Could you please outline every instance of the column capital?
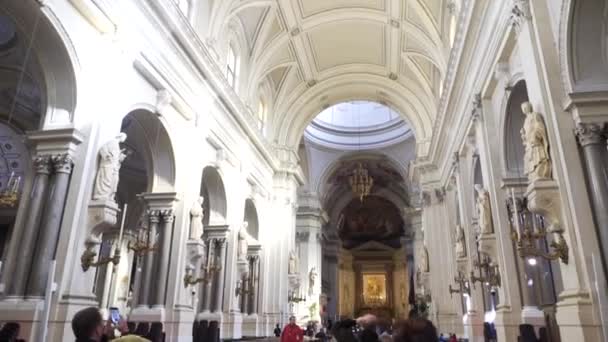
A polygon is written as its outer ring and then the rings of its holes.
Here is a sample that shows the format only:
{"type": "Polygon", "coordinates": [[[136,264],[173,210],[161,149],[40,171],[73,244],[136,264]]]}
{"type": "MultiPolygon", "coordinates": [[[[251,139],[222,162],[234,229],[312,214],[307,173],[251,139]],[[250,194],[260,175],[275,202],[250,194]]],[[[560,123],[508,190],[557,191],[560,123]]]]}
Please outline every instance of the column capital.
{"type": "Polygon", "coordinates": [[[521,32],[523,25],[532,18],[530,8],[529,0],[513,0],[513,5],[511,8],[511,15],[510,20],[513,27],[517,36],[521,32]]]}
{"type": "Polygon", "coordinates": [[[578,143],[583,147],[594,144],[602,144],[606,145],[606,138],[605,133],[601,125],[596,123],[578,123],[575,128],[575,133],[577,137],[578,143]]]}
{"type": "Polygon", "coordinates": [[[147,214],[148,218],[151,223],[156,223],[160,222],[160,216],[161,214],[159,210],[153,210],[149,209],[151,210],[147,210],[147,214]]]}
{"type": "Polygon", "coordinates": [[[225,239],[227,238],[215,238],[214,241],[217,247],[222,248],[224,247],[227,240],[225,239]]]}
{"type": "Polygon", "coordinates": [[[52,169],[51,158],[49,155],[38,155],[36,156],[35,156],[33,161],[35,170],[37,174],[50,174],[52,169]]]}
{"type": "Polygon", "coordinates": [[[171,209],[167,209],[165,210],[160,210],[160,216],[163,222],[165,223],[169,223],[174,221],[174,211],[171,209]]]}
{"type": "Polygon", "coordinates": [[[66,154],[58,154],[51,156],[51,160],[53,164],[53,168],[56,173],[64,173],[69,174],[72,172],[73,164],[73,160],[71,156],[69,154],[65,153],[66,154]]]}
{"type": "Polygon", "coordinates": [[[296,232],[296,241],[301,242],[307,242],[309,241],[310,233],[311,232],[296,232]]]}

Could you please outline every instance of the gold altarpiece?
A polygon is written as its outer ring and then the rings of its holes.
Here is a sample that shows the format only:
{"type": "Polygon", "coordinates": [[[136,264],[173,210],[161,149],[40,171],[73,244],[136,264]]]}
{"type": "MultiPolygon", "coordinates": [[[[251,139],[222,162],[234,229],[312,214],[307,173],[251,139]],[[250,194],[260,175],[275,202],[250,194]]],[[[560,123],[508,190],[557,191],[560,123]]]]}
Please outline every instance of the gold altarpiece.
{"type": "Polygon", "coordinates": [[[349,251],[343,249],[340,254],[339,283],[339,315],[343,317],[355,317],[362,314],[371,313],[387,318],[406,318],[409,307],[407,300],[407,296],[409,289],[407,264],[404,249],[392,249],[385,246],[379,251],[377,245],[372,252],[363,248],[349,251]]]}

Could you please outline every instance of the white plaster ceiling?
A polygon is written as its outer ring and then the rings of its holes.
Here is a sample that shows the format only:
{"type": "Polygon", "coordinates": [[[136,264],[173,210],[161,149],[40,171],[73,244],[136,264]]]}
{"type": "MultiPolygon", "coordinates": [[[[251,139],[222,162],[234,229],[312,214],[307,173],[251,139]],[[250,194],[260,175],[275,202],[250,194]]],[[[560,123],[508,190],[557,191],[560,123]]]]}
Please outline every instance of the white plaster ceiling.
{"type": "Polygon", "coordinates": [[[249,67],[245,74],[247,89],[244,98],[254,101],[258,93],[259,83],[268,82],[272,83],[276,134],[290,136],[301,135],[308,123],[326,106],[349,100],[370,100],[388,103],[404,115],[415,131],[417,140],[429,138],[435,115],[441,76],[447,65],[448,48],[444,17],[447,10],[446,0],[225,0],[216,5],[210,33],[217,42],[227,35],[226,28],[236,26],[242,30],[249,48],[249,67]]]}

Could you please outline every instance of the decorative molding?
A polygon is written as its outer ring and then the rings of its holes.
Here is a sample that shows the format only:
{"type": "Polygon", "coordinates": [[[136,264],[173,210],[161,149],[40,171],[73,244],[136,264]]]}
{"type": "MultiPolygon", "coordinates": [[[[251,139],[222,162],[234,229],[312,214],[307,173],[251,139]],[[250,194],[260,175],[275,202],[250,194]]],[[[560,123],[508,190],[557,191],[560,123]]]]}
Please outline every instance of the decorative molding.
{"type": "Polygon", "coordinates": [[[52,156],[51,159],[53,166],[54,171],[57,173],[63,173],[70,174],[72,171],[73,165],[74,165],[72,157],[68,154],[64,154],[60,154],[52,156]]]}
{"type": "Polygon", "coordinates": [[[310,237],[310,232],[296,232],[296,241],[301,242],[308,242],[310,237]]]}
{"type": "Polygon", "coordinates": [[[575,128],[575,132],[579,145],[583,147],[590,145],[601,144],[606,145],[606,138],[605,131],[600,124],[592,123],[578,123],[575,128]]]}
{"type": "Polygon", "coordinates": [[[529,1],[527,0],[514,0],[513,6],[511,10],[511,15],[510,20],[514,29],[517,34],[519,34],[524,23],[532,18],[531,15],[529,1]]]}
{"type": "Polygon", "coordinates": [[[481,93],[477,93],[473,96],[472,105],[472,113],[471,111],[472,118],[474,122],[481,119],[482,111],[482,102],[481,93]]]}

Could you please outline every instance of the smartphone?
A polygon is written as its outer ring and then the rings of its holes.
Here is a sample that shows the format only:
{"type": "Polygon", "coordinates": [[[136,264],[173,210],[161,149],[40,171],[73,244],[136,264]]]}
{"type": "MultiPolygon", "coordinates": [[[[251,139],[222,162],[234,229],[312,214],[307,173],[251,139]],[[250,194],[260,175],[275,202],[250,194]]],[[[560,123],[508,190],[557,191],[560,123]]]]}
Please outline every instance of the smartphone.
{"type": "Polygon", "coordinates": [[[112,323],[112,324],[116,325],[119,322],[120,318],[120,313],[118,308],[116,307],[111,307],[109,308],[110,312],[110,319],[112,323]]]}

